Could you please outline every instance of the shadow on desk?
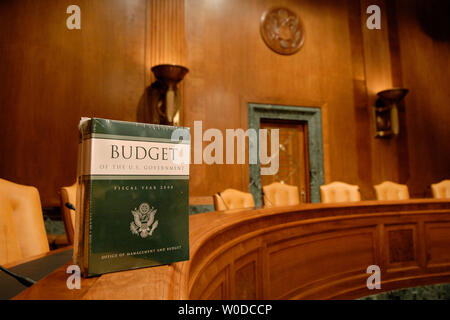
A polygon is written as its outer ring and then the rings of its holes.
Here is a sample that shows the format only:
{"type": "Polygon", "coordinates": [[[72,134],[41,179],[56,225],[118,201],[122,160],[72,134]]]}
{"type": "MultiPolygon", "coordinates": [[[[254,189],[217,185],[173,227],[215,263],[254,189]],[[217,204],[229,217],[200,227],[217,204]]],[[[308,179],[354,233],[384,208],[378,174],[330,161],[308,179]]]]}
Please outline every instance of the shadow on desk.
{"type": "MultiPolygon", "coordinates": [[[[72,259],[72,246],[58,249],[37,257],[17,262],[19,263],[5,265],[5,268],[21,276],[24,276],[36,281],[40,280],[65,264],[69,263],[72,259]]],[[[14,297],[28,288],[12,277],[0,271],[0,300],[6,300],[14,297]]]]}

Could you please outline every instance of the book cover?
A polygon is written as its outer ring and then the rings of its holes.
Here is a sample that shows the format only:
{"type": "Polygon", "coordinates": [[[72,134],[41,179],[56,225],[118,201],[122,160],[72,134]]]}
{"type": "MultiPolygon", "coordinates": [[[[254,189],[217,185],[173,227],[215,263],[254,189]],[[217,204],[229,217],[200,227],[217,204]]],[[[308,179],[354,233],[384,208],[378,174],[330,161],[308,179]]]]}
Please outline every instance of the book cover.
{"type": "Polygon", "coordinates": [[[77,209],[74,251],[74,260],[81,268],[83,275],[90,276],[117,271],[172,263],[189,259],[189,222],[188,217],[189,171],[190,145],[188,128],[176,127],[92,118],[84,118],[80,123],[80,143],[79,148],[77,209]],[[175,130],[184,130],[183,139],[171,139],[175,130]]]}

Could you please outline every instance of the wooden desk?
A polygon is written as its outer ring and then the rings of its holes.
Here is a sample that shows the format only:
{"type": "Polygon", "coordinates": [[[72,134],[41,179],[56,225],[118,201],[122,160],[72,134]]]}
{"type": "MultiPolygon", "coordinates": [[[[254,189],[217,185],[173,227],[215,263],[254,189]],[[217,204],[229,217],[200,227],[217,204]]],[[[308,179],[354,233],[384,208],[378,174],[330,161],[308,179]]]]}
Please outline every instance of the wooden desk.
{"type": "MultiPolygon", "coordinates": [[[[42,254],[24,259],[4,265],[4,267],[19,275],[27,277],[37,281],[43,278],[66,263],[71,261],[72,253],[72,246],[58,249],[42,254]]],[[[4,300],[12,298],[27,288],[27,287],[22,284],[15,279],[5,273],[0,272],[0,300],[4,300]]]]}
{"type": "Polygon", "coordinates": [[[66,285],[67,275],[63,266],[15,298],[21,299],[311,299],[356,298],[398,288],[429,284],[450,282],[450,200],[417,199],[405,201],[371,201],[335,204],[315,204],[243,211],[230,213],[218,212],[190,216],[190,261],[164,266],[107,274],[96,278],[82,279],[80,290],[67,290],[66,285]],[[381,290],[367,290],[367,267],[374,264],[381,267],[381,290]]]}

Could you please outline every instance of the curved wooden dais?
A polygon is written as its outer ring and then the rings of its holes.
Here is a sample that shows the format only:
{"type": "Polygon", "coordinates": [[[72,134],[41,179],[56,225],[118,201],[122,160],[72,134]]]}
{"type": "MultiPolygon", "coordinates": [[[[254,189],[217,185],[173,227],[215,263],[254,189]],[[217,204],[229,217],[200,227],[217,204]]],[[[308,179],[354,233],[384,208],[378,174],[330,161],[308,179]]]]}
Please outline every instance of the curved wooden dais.
{"type": "Polygon", "coordinates": [[[322,204],[313,204],[285,207],[199,214],[190,217],[190,261],[164,266],[107,274],[96,278],[82,279],[80,290],[69,290],[66,286],[67,275],[64,268],[59,269],[16,297],[20,299],[261,299],[339,299],[356,298],[398,288],[437,283],[450,282],[450,200],[419,199],[403,201],[370,201],[350,203],[322,204]],[[378,265],[381,270],[381,289],[369,290],[366,285],[367,278],[371,275],[366,272],[369,265],[378,265]]]}

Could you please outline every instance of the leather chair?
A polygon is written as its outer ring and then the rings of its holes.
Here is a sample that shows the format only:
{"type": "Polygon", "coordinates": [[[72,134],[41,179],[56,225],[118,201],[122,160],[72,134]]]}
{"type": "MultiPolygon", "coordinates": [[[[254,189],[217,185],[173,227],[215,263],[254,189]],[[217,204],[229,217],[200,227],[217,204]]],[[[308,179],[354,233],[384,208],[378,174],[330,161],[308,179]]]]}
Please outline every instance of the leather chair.
{"type": "Polygon", "coordinates": [[[0,178],[0,264],[9,264],[17,261],[49,252],[49,246],[45,228],[40,198],[38,191],[35,187],[20,185],[0,178]]]}
{"type": "Polygon", "coordinates": [[[293,186],[278,182],[275,182],[269,185],[263,186],[263,190],[264,194],[263,199],[264,203],[264,207],[272,207],[285,206],[296,205],[300,204],[299,192],[297,186],[293,186]]]}
{"type": "Polygon", "coordinates": [[[377,200],[406,200],[410,198],[408,188],[406,185],[398,184],[390,181],[386,181],[382,183],[374,186],[376,194],[377,200]]]}
{"type": "Polygon", "coordinates": [[[255,206],[254,201],[252,194],[233,189],[227,189],[219,194],[221,195],[215,194],[214,197],[214,206],[216,211],[230,210],[234,209],[251,208],[255,206]]]}
{"type": "Polygon", "coordinates": [[[355,185],[348,184],[343,182],[336,181],[328,184],[320,186],[321,200],[322,203],[348,202],[360,201],[361,199],[359,188],[359,186],[355,185]]]}
{"type": "Polygon", "coordinates": [[[62,187],[60,193],[61,206],[62,218],[64,223],[67,240],[69,244],[73,244],[74,242],[75,215],[75,211],[68,208],[65,204],[68,202],[72,204],[76,209],[76,203],[77,183],[70,186],[62,187]]]}
{"type": "Polygon", "coordinates": [[[450,180],[447,179],[435,184],[431,184],[431,188],[433,196],[433,198],[439,199],[444,198],[450,198],[450,180]]]}

